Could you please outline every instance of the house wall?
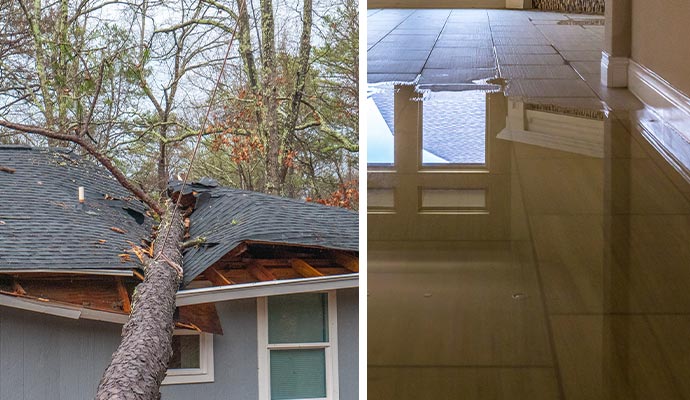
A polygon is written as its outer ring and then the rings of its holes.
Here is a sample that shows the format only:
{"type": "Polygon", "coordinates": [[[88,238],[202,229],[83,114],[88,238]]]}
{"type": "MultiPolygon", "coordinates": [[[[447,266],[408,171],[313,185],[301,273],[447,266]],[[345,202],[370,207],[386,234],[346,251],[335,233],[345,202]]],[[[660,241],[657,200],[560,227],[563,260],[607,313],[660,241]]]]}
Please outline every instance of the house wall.
{"type": "Polygon", "coordinates": [[[340,400],[357,400],[359,397],[358,374],[359,356],[359,348],[358,289],[346,289],[337,292],[338,319],[338,341],[339,351],[338,360],[339,378],[340,400]]]}
{"type": "Polygon", "coordinates": [[[688,72],[690,68],[690,46],[687,39],[690,35],[690,7],[687,0],[632,0],[632,59],[657,73],[674,87],[690,97],[690,76],[688,72]]]}
{"type": "Polygon", "coordinates": [[[221,322],[224,335],[214,335],[214,383],[168,385],[164,386],[161,391],[163,400],[215,399],[242,400],[254,400],[258,399],[257,316],[256,299],[248,299],[217,303],[217,309],[221,322]]]}
{"type": "Polygon", "coordinates": [[[93,399],[101,376],[119,342],[121,326],[111,323],[87,321],[79,321],[8,308],[0,306],[0,400],[68,400],[93,399]]]}
{"type": "MultiPolygon", "coordinates": [[[[68,319],[4,307],[0,307],[0,400],[92,400],[100,378],[119,342],[121,326],[109,323],[68,319]]],[[[213,383],[177,385],[165,385],[161,391],[165,400],[187,399],[211,399],[254,400],[258,398],[257,319],[257,308],[255,299],[220,302],[217,307],[225,335],[214,337],[214,366],[215,378],[213,383]]],[[[358,396],[358,297],[356,288],[338,291],[339,386],[341,400],[356,400],[358,396]]]]}

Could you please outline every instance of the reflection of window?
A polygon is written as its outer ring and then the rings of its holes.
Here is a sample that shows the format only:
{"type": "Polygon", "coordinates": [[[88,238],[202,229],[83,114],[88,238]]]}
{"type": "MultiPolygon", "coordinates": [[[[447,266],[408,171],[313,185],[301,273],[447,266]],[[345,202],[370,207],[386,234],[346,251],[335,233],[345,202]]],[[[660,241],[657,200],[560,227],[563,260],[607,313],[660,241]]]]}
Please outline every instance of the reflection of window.
{"type": "Polygon", "coordinates": [[[213,335],[209,334],[183,330],[176,330],[174,334],[172,344],[173,352],[163,384],[199,383],[204,382],[213,382],[214,378],[213,359],[213,335]]]}
{"type": "Polygon", "coordinates": [[[420,198],[420,211],[475,211],[486,210],[487,205],[485,189],[441,189],[419,188],[420,198]]]}
{"type": "Polygon", "coordinates": [[[480,166],[485,164],[486,144],[486,93],[478,90],[466,90],[462,91],[432,92],[424,102],[423,107],[423,138],[422,163],[427,166],[456,164],[472,166],[480,166]]]}
{"type": "Polygon", "coordinates": [[[310,293],[262,298],[258,299],[259,361],[259,400],[290,399],[333,399],[337,397],[337,365],[335,292],[328,293],[310,293]]]}
{"type": "Polygon", "coordinates": [[[367,192],[368,211],[370,212],[395,211],[395,189],[381,189],[369,188],[367,192]]]}
{"type": "Polygon", "coordinates": [[[367,100],[366,104],[368,120],[367,123],[367,164],[373,166],[392,166],[394,163],[394,135],[393,93],[392,89],[385,90],[381,89],[374,93],[367,100]]]}

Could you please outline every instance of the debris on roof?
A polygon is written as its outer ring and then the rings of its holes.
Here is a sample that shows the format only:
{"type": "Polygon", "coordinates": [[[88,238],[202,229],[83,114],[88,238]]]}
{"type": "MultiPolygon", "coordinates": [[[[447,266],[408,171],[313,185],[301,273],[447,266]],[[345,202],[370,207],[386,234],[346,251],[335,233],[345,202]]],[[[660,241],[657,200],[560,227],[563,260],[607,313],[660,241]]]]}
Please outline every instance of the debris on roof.
{"type": "MultiPolygon", "coordinates": [[[[152,222],[143,203],[133,198],[107,171],[64,150],[0,145],[0,166],[14,172],[0,174],[0,270],[0,300],[17,299],[72,310],[72,315],[97,315],[105,320],[122,322],[131,310],[131,299],[135,287],[143,278],[139,269],[143,258],[152,256],[152,222]]],[[[347,210],[257,193],[221,187],[212,178],[204,178],[187,186],[181,194],[181,182],[172,183],[169,190],[174,199],[179,199],[186,212],[185,225],[188,231],[184,249],[184,286],[192,288],[353,274],[358,272],[358,218],[356,213],[347,210]]],[[[222,334],[222,328],[214,304],[179,307],[175,321],[179,328],[222,334]]]]}
{"type": "MultiPolygon", "coordinates": [[[[184,203],[196,205],[194,211],[190,216],[190,225],[189,234],[191,238],[205,237],[204,243],[184,250],[184,284],[188,284],[207,269],[243,243],[265,244],[320,249],[325,251],[348,252],[353,253],[358,251],[358,214],[349,210],[254,192],[214,186],[208,179],[186,185],[182,194],[184,203]]],[[[181,182],[172,182],[169,189],[170,193],[179,195],[181,188],[181,182]]]]}
{"type": "Polygon", "coordinates": [[[56,149],[40,149],[22,146],[0,146],[0,164],[15,170],[13,174],[0,174],[0,211],[0,270],[63,269],[123,269],[119,254],[130,248],[129,242],[139,243],[150,238],[151,219],[147,217],[144,205],[131,197],[109,172],[64,150],[56,149]],[[85,202],[80,208],[78,199],[78,190],[80,186],[85,188],[85,202]]]}

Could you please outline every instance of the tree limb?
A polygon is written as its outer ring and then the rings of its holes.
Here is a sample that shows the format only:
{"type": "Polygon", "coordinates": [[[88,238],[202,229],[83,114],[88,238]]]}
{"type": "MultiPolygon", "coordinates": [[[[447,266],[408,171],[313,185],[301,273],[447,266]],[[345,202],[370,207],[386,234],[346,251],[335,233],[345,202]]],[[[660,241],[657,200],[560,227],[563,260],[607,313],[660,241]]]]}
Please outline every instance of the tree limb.
{"type": "Polygon", "coordinates": [[[75,135],[59,132],[39,127],[14,123],[8,121],[0,120],[0,126],[17,131],[28,133],[33,133],[50,138],[60,140],[67,141],[78,145],[95,158],[112,174],[119,183],[147,205],[158,215],[162,216],[165,212],[160,205],[141,189],[130,182],[121,170],[106,156],[97,150],[95,146],[82,137],[75,135]]]}

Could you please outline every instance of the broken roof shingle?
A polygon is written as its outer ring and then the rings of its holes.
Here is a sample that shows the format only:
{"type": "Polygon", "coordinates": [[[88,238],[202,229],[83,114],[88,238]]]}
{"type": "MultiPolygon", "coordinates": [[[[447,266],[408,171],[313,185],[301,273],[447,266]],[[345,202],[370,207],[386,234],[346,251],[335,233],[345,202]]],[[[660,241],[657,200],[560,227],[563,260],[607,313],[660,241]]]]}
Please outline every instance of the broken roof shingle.
{"type": "MultiPolygon", "coordinates": [[[[0,271],[103,269],[127,269],[139,267],[134,263],[123,263],[120,255],[131,249],[131,244],[138,244],[151,238],[151,218],[145,216],[145,206],[129,194],[105,169],[62,150],[0,145],[0,165],[16,171],[0,173],[0,271]],[[79,185],[85,188],[85,204],[80,208],[77,195],[79,185]]],[[[358,249],[358,218],[356,213],[343,209],[258,193],[219,187],[211,180],[202,180],[200,184],[189,185],[187,192],[198,192],[197,208],[191,215],[190,237],[206,237],[204,245],[186,250],[184,255],[185,285],[242,242],[249,241],[353,251],[358,249]]]]}
{"type": "Polygon", "coordinates": [[[129,242],[139,245],[142,240],[150,237],[150,219],[144,216],[145,208],[142,203],[135,199],[105,170],[64,150],[0,145],[0,165],[14,169],[14,173],[0,172],[0,270],[23,271],[41,269],[57,270],[94,269],[131,269],[135,264],[123,264],[119,255],[132,247],[129,242]],[[85,187],[85,203],[80,208],[77,195],[79,186],[85,187]],[[110,228],[118,228],[126,233],[119,233],[110,228]]]}
{"type": "Polygon", "coordinates": [[[185,285],[230,251],[243,242],[248,241],[352,251],[358,251],[358,214],[341,208],[327,206],[253,192],[221,187],[213,188],[198,184],[189,186],[185,192],[193,191],[198,193],[197,207],[190,217],[190,238],[205,237],[206,241],[203,245],[187,249],[184,254],[185,285]]]}

